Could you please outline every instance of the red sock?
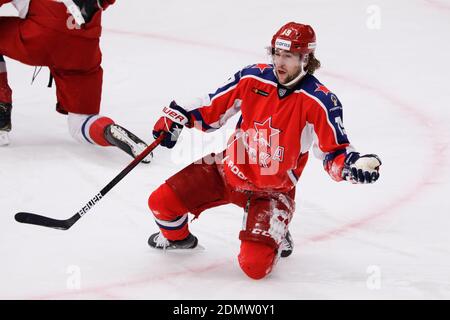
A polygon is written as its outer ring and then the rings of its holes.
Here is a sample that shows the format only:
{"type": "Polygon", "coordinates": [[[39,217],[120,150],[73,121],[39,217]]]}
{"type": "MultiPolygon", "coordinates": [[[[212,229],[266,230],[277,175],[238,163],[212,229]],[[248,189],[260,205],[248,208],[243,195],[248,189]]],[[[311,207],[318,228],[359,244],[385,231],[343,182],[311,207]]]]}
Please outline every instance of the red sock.
{"type": "Polygon", "coordinates": [[[270,246],[266,244],[254,241],[242,241],[240,251],[238,258],[239,263],[242,270],[251,278],[256,280],[261,279],[271,272],[275,261],[276,254],[275,249],[270,246]]]}
{"type": "Polygon", "coordinates": [[[171,188],[165,183],[164,183],[150,195],[148,202],[149,208],[153,212],[156,222],[165,238],[172,240],[181,240],[185,238],[189,235],[188,220],[188,210],[178,198],[171,188]]]}
{"type": "Polygon", "coordinates": [[[7,73],[6,72],[2,72],[1,74],[0,72],[0,102],[8,103],[12,103],[12,91],[8,84],[7,75],[7,73]]]}
{"type": "Polygon", "coordinates": [[[107,126],[114,123],[115,122],[111,119],[107,117],[102,116],[94,121],[90,126],[89,129],[89,135],[92,141],[101,146],[111,146],[111,144],[105,139],[104,135],[104,131],[107,126]]]}

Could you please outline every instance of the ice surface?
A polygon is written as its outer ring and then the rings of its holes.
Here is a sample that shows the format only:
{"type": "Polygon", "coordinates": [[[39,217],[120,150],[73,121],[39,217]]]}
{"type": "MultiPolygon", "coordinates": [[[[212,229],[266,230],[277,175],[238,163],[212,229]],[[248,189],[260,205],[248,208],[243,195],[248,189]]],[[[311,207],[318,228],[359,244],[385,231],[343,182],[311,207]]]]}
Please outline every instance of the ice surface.
{"type": "MultiPolygon", "coordinates": [[[[13,217],[17,211],[30,211],[62,219],[72,215],[127,165],[130,159],[118,150],[79,145],[69,136],[65,118],[54,111],[54,89],[45,88],[48,74],[45,69],[31,87],[32,68],[7,59],[10,81],[14,91],[13,129],[9,146],[0,148],[0,258],[0,299],[351,299],[450,299],[450,258],[449,105],[450,44],[447,39],[450,25],[450,2],[441,0],[389,1],[357,1],[233,0],[225,1],[141,0],[119,2],[105,13],[102,43],[105,77],[102,112],[150,142],[153,124],[162,106],[175,98],[195,97],[214,89],[240,68],[252,63],[268,61],[264,51],[274,32],[284,23],[292,20],[313,25],[318,37],[317,55],[324,65],[317,77],[338,95],[344,105],[345,125],[352,143],[362,152],[379,154],[384,163],[378,184],[358,186],[332,181],[322,169],[320,161],[311,158],[297,189],[297,211],[290,229],[295,242],[294,254],[280,262],[268,278],[257,282],[246,278],[237,264],[242,213],[236,206],[224,206],[207,211],[190,228],[206,249],[192,254],[153,251],[146,244],[148,236],[157,230],[147,206],[147,195],[168,177],[193,160],[211,151],[220,151],[226,143],[224,132],[234,127],[238,117],[231,119],[223,131],[206,135],[182,133],[183,140],[174,150],[156,149],[153,164],[139,166],[68,232],[17,224],[13,217]]],[[[15,14],[11,7],[3,6],[0,14],[15,14]]]]}

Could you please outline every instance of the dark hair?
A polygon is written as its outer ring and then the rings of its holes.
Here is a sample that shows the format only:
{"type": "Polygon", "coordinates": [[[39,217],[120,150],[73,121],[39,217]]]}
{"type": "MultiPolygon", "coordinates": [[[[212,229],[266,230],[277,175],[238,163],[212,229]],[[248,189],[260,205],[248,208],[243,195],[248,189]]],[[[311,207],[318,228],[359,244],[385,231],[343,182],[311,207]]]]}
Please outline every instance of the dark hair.
{"type": "Polygon", "coordinates": [[[306,69],[307,73],[312,75],[315,71],[321,67],[321,64],[319,60],[315,57],[314,53],[310,53],[309,56],[309,61],[305,69],[306,69]]]}

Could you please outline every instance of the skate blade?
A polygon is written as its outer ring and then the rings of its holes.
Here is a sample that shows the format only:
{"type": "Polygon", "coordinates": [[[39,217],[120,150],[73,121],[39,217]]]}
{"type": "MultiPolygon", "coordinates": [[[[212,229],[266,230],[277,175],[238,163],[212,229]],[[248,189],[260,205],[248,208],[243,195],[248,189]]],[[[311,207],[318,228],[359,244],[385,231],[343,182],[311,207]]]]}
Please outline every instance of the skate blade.
{"type": "Polygon", "coordinates": [[[0,146],[6,146],[10,144],[10,141],[8,132],[2,131],[0,131],[0,146]]]}
{"type": "Polygon", "coordinates": [[[202,252],[206,250],[207,249],[203,246],[199,244],[194,248],[190,249],[158,249],[164,253],[176,254],[179,255],[190,254],[198,252],[202,252]]]}

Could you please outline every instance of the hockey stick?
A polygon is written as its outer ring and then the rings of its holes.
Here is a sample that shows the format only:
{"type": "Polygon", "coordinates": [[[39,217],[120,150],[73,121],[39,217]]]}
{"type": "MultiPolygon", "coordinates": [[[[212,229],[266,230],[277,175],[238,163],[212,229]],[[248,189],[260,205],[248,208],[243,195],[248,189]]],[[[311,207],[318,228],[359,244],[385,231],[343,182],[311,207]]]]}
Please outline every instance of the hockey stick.
{"type": "Polygon", "coordinates": [[[74,215],[68,219],[64,220],[59,220],[27,212],[20,212],[15,215],[15,219],[17,222],[36,225],[63,230],[67,230],[71,227],[85,214],[95,205],[119,182],[134,168],[159,145],[164,138],[164,134],[162,134],[140,154],[124,169],[84,206],[74,215]]]}

